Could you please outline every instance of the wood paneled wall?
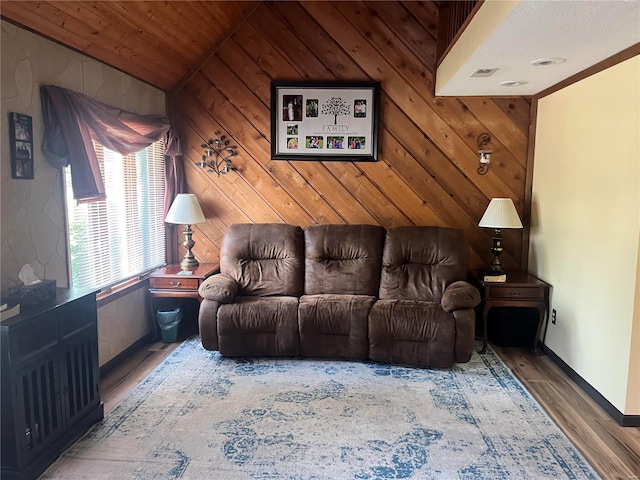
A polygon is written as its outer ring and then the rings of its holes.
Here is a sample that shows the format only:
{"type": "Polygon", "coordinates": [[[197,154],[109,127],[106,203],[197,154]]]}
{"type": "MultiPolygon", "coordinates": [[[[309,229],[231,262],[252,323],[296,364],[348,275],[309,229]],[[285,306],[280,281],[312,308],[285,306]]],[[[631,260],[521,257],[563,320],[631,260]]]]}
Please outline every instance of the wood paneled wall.
{"type": "MultiPolygon", "coordinates": [[[[492,197],[512,197],[524,221],[525,184],[531,103],[525,98],[437,97],[433,96],[438,12],[433,2],[267,2],[260,4],[205,63],[170,99],[172,119],[180,134],[183,144],[188,191],[198,195],[208,222],[196,226],[194,255],[201,261],[217,261],[223,233],[231,223],[285,222],[304,226],[314,223],[378,224],[387,228],[404,225],[434,225],[458,227],[464,231],[470,246],[470,268],[483,267],[490,259],[491,232],[476,225],[492,197]],[[270,82],[274,80],[371,80],[381,82],[380,139],[379,161],[374,163],[354,162],[270,161],[270,82]],[[234,161],[239,170],[218,178],[195,165],[202,155],[200,145],[218,130],[226,134],[239,149],[234,161]],[[490,132],[493,154],[489,173],[483,176],[476,173],[478,162],[476,139],[483,132],[490,132]]],[[[523,230],[505,231],[505,251],[501,259],[506,268],[518,268],[521,263],[523,230]]]]}

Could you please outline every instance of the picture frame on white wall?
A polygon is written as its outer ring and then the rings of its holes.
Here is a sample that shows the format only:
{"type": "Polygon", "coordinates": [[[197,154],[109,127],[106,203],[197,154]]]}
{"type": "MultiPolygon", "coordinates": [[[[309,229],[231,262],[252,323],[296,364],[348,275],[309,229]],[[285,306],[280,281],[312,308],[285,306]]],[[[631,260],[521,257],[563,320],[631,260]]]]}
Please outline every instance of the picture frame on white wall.
{"type": "Polygon", "coordinates": [[[13,112],[9,114],[10,138],[11,164],[12,179],[34,179],[34,162],[32,117],[28,115],[13,112]]]}

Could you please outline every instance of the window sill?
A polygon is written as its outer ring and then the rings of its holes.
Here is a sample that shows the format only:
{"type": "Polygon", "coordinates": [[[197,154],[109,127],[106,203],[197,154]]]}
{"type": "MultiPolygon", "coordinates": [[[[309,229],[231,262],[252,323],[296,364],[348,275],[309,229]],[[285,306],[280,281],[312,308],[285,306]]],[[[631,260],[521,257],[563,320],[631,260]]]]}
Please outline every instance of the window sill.
{"type": "Polygon", "coordinates": [[[101,290],[97,295],[97,306],[99,308],[125,296],[138,289],[143,288],[148,286],[148,274],[140,275],[124,282],[118,284],[101,290]]]}

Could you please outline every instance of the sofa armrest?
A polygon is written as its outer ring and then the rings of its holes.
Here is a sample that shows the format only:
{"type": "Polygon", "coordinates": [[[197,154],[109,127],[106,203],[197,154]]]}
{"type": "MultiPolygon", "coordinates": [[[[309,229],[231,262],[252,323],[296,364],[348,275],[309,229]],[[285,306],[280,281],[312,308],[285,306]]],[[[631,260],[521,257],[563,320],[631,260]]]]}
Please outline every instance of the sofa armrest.
{"type": "Polygon", "coordinates": [[[202,345],[207,350],[214,351],[219,350],[218,337],[217,318],[218,310],[222,303],[213,300],[209,300],[205,298],[200,305],[198,316],[199,333],[202,345]]]}
{"type": "Polygon", "coordinates": [[[200,286],[198,292],[202,298],[222,303],[229,303],[234,299],[238,291],[238,283],[231,277],[224,274],[216,274],[207,278],[200,286]]]}
{"type": "Polygon", "coordinates": [[[455,329],[456,331],[454,347],[454,362],[459,363],[464,363],[470,360],[474,350],[475,334],[475,311],[471,308],[464,308],[451,312],[455,322],[455,329]]]}
{"type": "Polygon", "coordinates": [[[467,308],[472,308],[476,306],[480,303],[481,299],[479,292],[473,285],[465,281],[458,281],[453,283],[446,288],[441,301],[442,308],[447,312],[451,312],[455,310],[467,308]]]}

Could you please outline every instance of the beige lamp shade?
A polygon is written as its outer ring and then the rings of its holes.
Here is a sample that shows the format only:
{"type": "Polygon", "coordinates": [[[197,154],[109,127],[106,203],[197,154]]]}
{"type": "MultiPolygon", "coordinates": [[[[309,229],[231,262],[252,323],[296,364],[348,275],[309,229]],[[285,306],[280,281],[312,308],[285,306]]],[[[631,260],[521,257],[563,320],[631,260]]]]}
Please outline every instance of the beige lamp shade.
{"type": "Polygon", "coordinates": [[[165,222],[174,224],[191,225],[205,222],[205,217],[197,199],[194,194],[178,194],[174,200],[165,219],[165,222]]]}
{"type": "Polygon", "coordinates": [[[500,229],[518,229],[523,228],[522,224],[514,204],[510,198],[492,198],[486,210],[479,223],[480,227],[500,229]]]}

